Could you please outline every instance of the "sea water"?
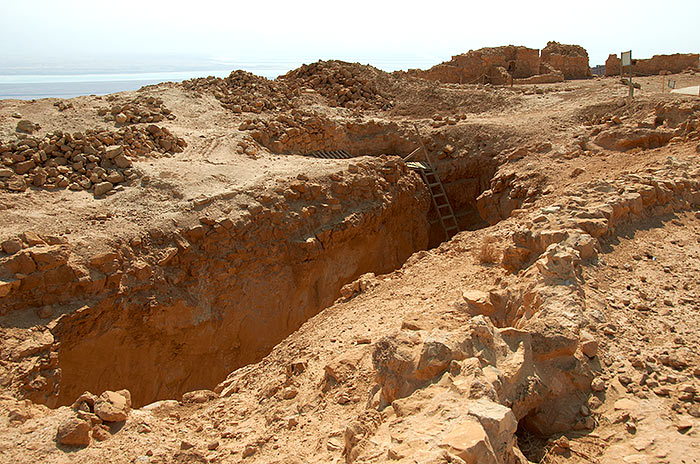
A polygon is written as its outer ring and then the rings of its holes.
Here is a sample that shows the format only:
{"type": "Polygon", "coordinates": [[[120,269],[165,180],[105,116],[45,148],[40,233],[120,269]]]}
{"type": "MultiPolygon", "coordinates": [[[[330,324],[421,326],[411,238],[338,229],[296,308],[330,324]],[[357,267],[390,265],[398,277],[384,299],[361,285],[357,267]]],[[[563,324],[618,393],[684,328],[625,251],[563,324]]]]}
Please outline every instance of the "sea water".
{"type": "MultiPolygon", "coordinates": [[[[179,82],[189,79],[208,76],[227,77],[233,69],[241,69],[271,79],[278,77],[301,65],[302,61],[279,61],[273,62],[234,63],[225,68],[198,70],[184,70],[160,72],[104,73],[100,72],[84,73],[47,73],[45,69],[36,74],[4,73],[0,67],[0,99],[21,99],[26,100],[46,98],[71,98],[83,95],[103,95],[118,92],[136,90],[144,86],[166,82],[179,82]]],[[[398,61],[385,60],[369,63],[381,69],[391,71],[431,65],[425,60],[398,61]]]]}

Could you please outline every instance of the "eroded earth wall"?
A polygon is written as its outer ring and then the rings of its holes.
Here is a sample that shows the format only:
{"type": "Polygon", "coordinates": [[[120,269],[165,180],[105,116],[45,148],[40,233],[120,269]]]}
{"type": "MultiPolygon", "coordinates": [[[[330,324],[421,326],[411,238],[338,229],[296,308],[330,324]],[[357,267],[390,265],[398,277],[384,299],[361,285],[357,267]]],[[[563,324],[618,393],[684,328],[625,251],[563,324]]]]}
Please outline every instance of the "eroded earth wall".
{"type": "Polygon", "coordinates": [[[31,233],[16,238],[20,249],[0,259],[3,273],[0,302],[4,312],[49,308],[65,311],[31,347],[38,363],[11,381],[27,398],[50,405],[70,404],[83,391],[129,388],[135,405],[178,396],[187,391],[212,387],[234,369],[262,358],[281,340],[338,297],[342,286],[367,272],[386,273],[400,266],[412,253],[428,245],[427,212],[430,200],[419,178],[397,159],[384,157],[352,164],[322,182],[313,182],[302,175],[279,195],[262,195],[238,217],[208,218],[204,213],[197,223],[171,231],[153,229],[145,236],[83,262],[76,259],[69,243],[31,233]]]}

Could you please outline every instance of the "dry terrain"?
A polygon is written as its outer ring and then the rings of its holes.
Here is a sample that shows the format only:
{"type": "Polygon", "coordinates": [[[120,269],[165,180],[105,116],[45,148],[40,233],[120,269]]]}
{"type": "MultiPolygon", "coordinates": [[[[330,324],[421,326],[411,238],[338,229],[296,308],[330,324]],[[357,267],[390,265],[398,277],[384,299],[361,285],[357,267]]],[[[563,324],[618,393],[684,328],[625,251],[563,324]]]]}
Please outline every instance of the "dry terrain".
{"type": "Polygon", "coordinates": [[[272,81],[237,70],[227,79],[210,78],[158,85],[107,96],[0,102],[0,462],[15,463],[527,463],[698,463],[700,452],[700,99],[661,91],[665,78],[674,78],[678,88],[700,84],[696,71],[634,79],[641,85],[631,102],[618,76],[510,86],[439,83],[403,73],[389,74],[368,66],[332,61],[306,65],[272,81]],[[431,162],[440,178],[462,232],[445,235],[428,186],[403,157],[431,162]],[[319,154],[343,150],[343,160],[319,154]]]}

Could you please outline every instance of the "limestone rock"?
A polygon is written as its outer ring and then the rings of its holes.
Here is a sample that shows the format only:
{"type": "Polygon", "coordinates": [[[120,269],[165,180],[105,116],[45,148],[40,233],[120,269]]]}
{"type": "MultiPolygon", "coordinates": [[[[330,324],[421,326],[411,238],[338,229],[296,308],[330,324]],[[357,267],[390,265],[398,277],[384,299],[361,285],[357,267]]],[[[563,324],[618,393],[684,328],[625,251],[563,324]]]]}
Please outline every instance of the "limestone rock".
{"type": "Polygon", "coordinates": [[[479,422],[488,434],[495,451],[499,454],[503,453],[505,449],[512,445],[514,435],[518,424],[516,418],[511,409],[504,406],[485,399],[480,399],[469,404],[469,414],[477,418],[479,422]]]}
{"type": "Polygon", "coordinates": [[[113,159],[122,154],[123,152],[123,147],[120,145],[110,145],[112,146],[107,146],[105,149],[105,156],[109,159],[113,159]]]}
{"type": "Polygon", "coordinates": [[[39,129],[39,125],[35,124],[28,120],[24,119],[22,119],[17,123],[16,130],[19,132],[23,132],[30,133],[30,134],[39,129]]]}
{"type": "Polygon", "coordinates": [[[124,154],[120,154],[115,157],[113,161],[118,167],[123,169],[126,168],[130,167],[132,163],[131,162],[124,154]]]}
{"type": "Polygon", "coordinates": [[[95,403],[97,399],[97,396],[91,393],[86,391],[77,398],[71,407],[76,411],[80,410],[88,412],[93,412],[95,403]]]}
{"type": "Polygon", "coordinates": [[[94,408],[95,414],[103,420],[107,422],[117,422],[126,420],[131,407],[131,396],[129,390],[122,390],[118,392],[106,391],[95,401],[94,408]]]}
{"type": "Polygon", "coordinates": [[[581,349],[584,354],[590,358],[596,357],[598,350],[598,343],[596,339],[589,333],[585,331],[581,331],[580,336],[580,343],[581,349]]]}
{"type": "Polygon", "coordinates": [[[490,300],[490,295],[486,292],[475,290],[467,290],[462,292],[462,296],[469,306],[472,314],[477,315],[491,315],[494,311],[494,306],[490,300]]]}
{"type": "Polygon", "coordinates": [[[113,186],[114,185],[110,182],[106,181],[107,182],[102,182],[95,185],[94,188],[94,195],[97,196],[101,196],[112,190],[113,186]]]}
{"type": "Polygon", "coordinates": [[[59,426],[56,439],[58,443],[63,445],[84,447],[90,445],[90,432],[91,428],[89,423],[76,417],[72,417],[62,422],[59,426]]]}
{"type": "Polygon", "coordinates": [[[492,448],[485,430],[476,420],[467,420],[456,423],[452,428],[442,439],[439,446],[462,459],[467,463],[494,464],[498,462],[492,448]]]}

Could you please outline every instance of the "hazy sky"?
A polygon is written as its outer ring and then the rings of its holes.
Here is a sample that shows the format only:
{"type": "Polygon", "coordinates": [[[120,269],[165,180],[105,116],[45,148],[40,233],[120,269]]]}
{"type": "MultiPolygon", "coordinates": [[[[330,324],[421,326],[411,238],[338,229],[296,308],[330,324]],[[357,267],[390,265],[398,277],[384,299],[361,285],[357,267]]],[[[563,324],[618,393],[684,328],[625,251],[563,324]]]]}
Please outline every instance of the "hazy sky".
{"type": "Polygon", "coordinates": [[[106,1],[94,0],[0,0],[0,71],[19,61],[31,64],[57,60],[64,64],[89,60],[97,64],[122,57],[194,55],[229,60],[262,60],[301,59],[307,61],[334,58],[365,62],[383,59],[444,61],[456,54],[483,47],[513,44],[542,49],[549,40],[582,45],[589,51],[591,65],[602,64],[609,54],[632,48],[634,57],[643,58],[659,53],[700,52],[700,1],[682,0],[671,2],[639,0],[632,2],[610,0],[554,1],[412,1],[390,2],[358,0],[352,1],[279,1],[255,0],[218,2],[209,0],[169,1],[137,0],[106,1]]]}

